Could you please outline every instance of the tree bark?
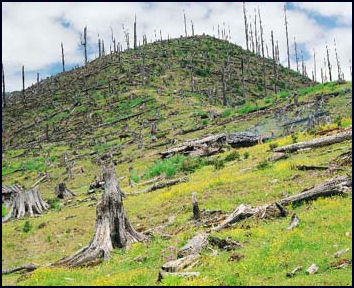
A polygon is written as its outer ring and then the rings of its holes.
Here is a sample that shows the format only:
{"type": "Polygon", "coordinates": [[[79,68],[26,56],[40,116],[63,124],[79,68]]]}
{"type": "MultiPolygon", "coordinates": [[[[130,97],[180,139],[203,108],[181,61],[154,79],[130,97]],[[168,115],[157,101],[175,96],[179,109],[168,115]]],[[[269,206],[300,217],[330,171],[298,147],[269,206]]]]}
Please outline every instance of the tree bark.
{"type": "Polygon", "coordinates": [[[94,264],[110,259],[110,252],[115,248],[128,248],[131,243],[138,242],[145,240],[146,236],[136,231],[132,226],[127,218],[122,199],[122,190],[118,187],[114,167],[104,167],[103,174],[105,182],[105,190],[101,200],[97,205],[96,214],[96,224],[94,236],[90,243],[85,247],[73,255],[64,258],[53,264],[52,266],[62,266],[75,267],[90,264],[94,264]]]}
{"type": "Polygon", "coordinates": [[[287,145],[282,147],[278,147],[272,150],[275,152],[293,152],[300,149],[311,148],[315,148],[330,145],[352,139],[352,131],[350,128],[350,130],[334,135],[322,137],[320,138],[316,138],[312,140],[293,144],[287,145]]]}

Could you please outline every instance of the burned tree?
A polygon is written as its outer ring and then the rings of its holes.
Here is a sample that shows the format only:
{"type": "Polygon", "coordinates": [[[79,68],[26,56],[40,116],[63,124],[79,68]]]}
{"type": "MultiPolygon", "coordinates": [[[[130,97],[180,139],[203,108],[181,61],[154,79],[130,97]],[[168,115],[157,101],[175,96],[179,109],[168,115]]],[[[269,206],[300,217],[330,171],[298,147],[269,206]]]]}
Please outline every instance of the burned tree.
{"type": "Polygon", "coordinates": [[[129,31],[125,29],[124,23],[123,25],[122,23],[122,28],[124,35],[125,40],[127,48],[128,51],[130,48],[129,33],[129,31]]]}
{"type": "Polygon", "coordinates": [[[334,45],[336,58],[338,73],[338,81],[342,80],[341,77],[341,69],[339,60],[337,50],[335,38],[334,39],[334,45]]]}
{"type": "Polygon", "coordinates": [[[287,48],[288,64],[288,69],[290,69],[290,57],[289,46],[288,29],[288,25],[286,11],[286,4],[284,4],[284,16],[285,24],[286,34],[287,48]]]}
{"type": "Polygon", "coordinates": [[[314,56],[314,82],[318,81],[317,80],[317,76],[316,73],[317,73],[316,69],[317,71],[316,66],[316,58],[315,49],[313,49],[314,54],[313,58],[314,56]]]}
{"type": "Polygon", "coordinates": [[[110,259],[110,252],[115,248],[128,248],[131,243],[138,242],[145,240],[146,236],[136,231],[132,226],[126,215],[122,200],[123,192],[118,186],[114,168],[112,167],[103,167],[103,173],[105,184],[104,193],[100,202],[98,203],[96,211],[96,223],[94,236],[88,245],[73,255],[64,258],[53,264],[53,266],[64,266],[75,267],[87,264],[93,264],[98,263],[102,260],[104,261],[110,259]]]}
{"type": "Polygon", "coordinates": [[[87,26],[85,26],[84,29],[84,33],[83,37],[84,39],[83,43],[81,40],[81,45],[85,46],[84,47],[84,53],[85,65],[87,65],[87,26]]]}
{"type": "Polygon", "coordinates": [[[247,69],[247,74],[248,76],[249,68],[249,58],[250,54],[249,47],[248,29],[247,18],[246,13],[245,2],[243,2],[243,8],[244,18],[245,32],[246,40],[247,56],[247,64],[248,62],[247,69]]]}
{"type": "Polygon", "coordinates": [[[299,72],[298,57],[297,50],[297,46],[295,37],[294,36],[294,41],[295,55],[296,64],[297,72],[299,72]]]}
{"type": "Polygon", "coordinates": [[[136,16],[135,14],[134,29],[134,50],[137,49],[137,38],[136,23],[136,16]]]}
{"type": "Polygon", "coordinates": [[[263,81],[264,93],[266,96],[266,77],[265,72],[266,74],[265,63],[264,46],[263,33],[263,29],[261,17],[260,12],[260,10],[258,6],[258,11],[260,30],[260,35],[261,39],[260,38],[261,43],[262,55],[263,60],[262,58],[263,76],[263,81]]]}
{"type": "Polygon", "coordinates": [[[194,25],[192,20],[191,19],[191,24],[192,36],[194,36],[194,25]]]}
{"type": "Polygon", "coordinates": [[[185,37],[187,37],[187,32],[186,17],[185,12],[183,9],[184,17],[184,23],[185,33],[185,37]]]}
{"type": "Polygon", "coordinates": [[[24,64],[22,67],[22,98],[24,104],[25,102],[25,79],[24,68],[24,64]]]}
{"type": "Polygon", "coordinates": [[[6,106],[6,102],[5,87],[5,77],[3,63],[2,64],[2,87],[3,85],[2,96],[3,101],[2,105],[4,109],[6,106]]]}
{"type": "Polygon", "coordinates": [[[273,31],[272,29],[271,34],[272,47],[273,63],[273,67],[274,83],[274,93],[277,94],[277,75],[276,66],[275,51],[274,42],[273,31]]]}
{"type": "Polygon", "coordinates": [[[98,42],[98,48],[99,56],[97,57],[101,58],[101,41],[99,37],[98,42]]]}
{"type": "Polygon", "coordinates": [[[23,218],[27,214],[32,217],[36,214],[42,214],[44,210],[48,210],[49,206],[42,198],[37,188],[34,188],[29,190],[25,190],[18,185],[14,185],[6,188],[11,191],[11,195],[9,201],[10,205],[9,213],[6,216],[2,218],[2,222],[5,222],[13,218],[17,218],[18,219],[23,218]]]}
{"type": "Polygon", "coordinates": [[[327,58],[327,62],[329,73],[329,79],[331,83],[332,79],[331,67],[332,69],[329,57],[329,51],[327,43],[326,45],[326,50],[327,58]]]}
{"type": "Polygon", "coordinates": [[[62,60],[62,71],[65,72],[65,67],[64,52],[63,44],[61,41],[61,54],[62,58],[61,56],[62,60]]]}

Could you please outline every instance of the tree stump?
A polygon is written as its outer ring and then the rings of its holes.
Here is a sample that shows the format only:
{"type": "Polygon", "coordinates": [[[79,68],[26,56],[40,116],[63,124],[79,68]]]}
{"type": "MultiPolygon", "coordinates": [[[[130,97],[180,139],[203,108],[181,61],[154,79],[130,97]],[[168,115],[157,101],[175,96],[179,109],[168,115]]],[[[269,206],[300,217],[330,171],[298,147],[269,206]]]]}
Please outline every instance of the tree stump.
{"type": "Polygon", "coordinates": [[[5,222],[13,218],[19,219],[24,217],[27,212],[31,218],[36,214],[42,214],[44,210],[48,210],[49,206],[42,198],[37,188],[30,189],[25,191],[21,188],[13,192],[11,198],[10,203],[11,201],[9,212],[6,216],[2,218],[2,222],[5,222]]]}
{"type": "Polygon", "coordinates": [[[106,167],[102,169],[105,183],[104,192],[101,201],[98,203],[96,213],[96,221],[95,232],[93,238],[89,244],[71,256],[66,257],[53,264],[52,266],[63,266],[75,267],[90,264],[96,264],[103,260],[108,260],[110,256],[110,252],[115,248],[128,248],[131,243],[146,240],[146,236],[136,231],[130,223],[126,215],[122,200],[123,192],[118,186],[114,168],[112,167],[106,167]]]}
{"type": "Polygon", "coordinates": [[[57,197],[58,198],[63,199],[68,198],[70,198],[77,195],[74,193],[66,187],[66,184],[62,182],[63,183],[59,183],[55,189],[55,194],[57,197]]]}
{"type": "Polygon", "coordinates": [[[193,219],[195,220],[199,220],[200,218],[200,212],[198,202],[197,200],[197,196],[196,192],[193,192],[192,195],[192,203],[193,215],[193,219]]]}

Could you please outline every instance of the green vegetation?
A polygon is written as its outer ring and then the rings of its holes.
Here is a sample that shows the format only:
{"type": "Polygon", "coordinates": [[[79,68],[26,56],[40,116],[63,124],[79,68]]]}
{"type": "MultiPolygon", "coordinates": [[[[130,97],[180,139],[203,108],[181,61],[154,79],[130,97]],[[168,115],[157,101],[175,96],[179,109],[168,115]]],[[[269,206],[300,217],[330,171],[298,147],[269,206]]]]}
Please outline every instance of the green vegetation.
{"type": "Polygon", "coordinates": [[[22,229],[23,232],[26,233],[30,232],[33,228],[32,223],[31,225],[30,221],[26,221],[23,226],[22,229]]]}

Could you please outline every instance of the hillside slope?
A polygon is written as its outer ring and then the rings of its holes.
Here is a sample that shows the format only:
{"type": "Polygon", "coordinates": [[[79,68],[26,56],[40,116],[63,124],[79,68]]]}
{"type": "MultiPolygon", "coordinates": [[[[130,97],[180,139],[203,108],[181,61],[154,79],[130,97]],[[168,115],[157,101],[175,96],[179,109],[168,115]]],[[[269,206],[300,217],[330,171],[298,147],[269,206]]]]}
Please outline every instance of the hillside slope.
{"type": "MultiPolygon", "coordinates": [[[[40,86],[29,88],[27,106],[13,105],[3,111],[3,142],[2,185],[18,183],[28,188],[47,171],[51,178],[38,186],[43,198],[51,204],[51,209],[39,217],[8,221],[2,225],[2,257],[3,269],[32,262],[39,264],[51,263],[82,248],[91,239],[95,224],[95,207],[102,194],[100,189],[88,194],[90,183],[100,174],[99,157],[112,153],[121,188],[128,194],[150,187],[156,177],[170,179],[189,177],[187,182],[154,191],[125,198],[124,205],[132,225],[142,232],[166,223],[164,228],[148,242],[135,244],[128,250],[115,250],[110,260],[94,267],[80,269],[42,268],[29,275],[12,274],[3,276],[3,285],[156,285],[158,273],[163,263],[176,257],[177,251],[198,231],[205,231],[209,227],[197,226],[192,220],[191,194],[196,191],[200,209],[219,210],[223,218],[242,203],[254,206],[272,202],[301,191],[339,175],[351,174],[351,163],[336,164],[337,169],[301,171],[295,167],[299,165],[331,167],[339,155],[351,150],[351,140],[319,148],[291,153],[288,158],[273,163],[266,160],[273,155],[271,148],[318,137],[322,134],[334,133],[352,125],[352,83],[335,83],[315,84],[295,72],[279,67],[282,90],[275,96],[272,92],[272,62],[268,59],[267,96],[258,87],[258,79],[263,77],[260,57],[251,54],[250,70],[253,75],[246,83],[247,93],[242,98],[242,82],[239,69],[241,48],[207,36],[200,36],[149,44],[136,50],[122,53],[120,63],[117,55],[95,60],[86,67],[64,73],[40,82],[40,86]],[[164,160],[159,153],[184,141],[215,133],[247,131],[273,138],[264,144],[234,149],[226,145],[225,152],[205,157],[178,155],[164,160]],[[227,93],[228,105],[222,106],[222,64],[226,57],[226,48],[234,64],[230,82],[234,90],[227,93]],[[69,201],[57,200],[54,194],[55,187],[62,181],[78,195],[69,201]],[[194,87],[191,93],[190,70],[186,69],[191,51],[194,51],[194,87]],[[73,163],[73,179],[69,179],[62,161],[64,152],[73,163]],[[152,132],[154,124],[158,132],[152,132]],[[145,60],[142,70],[143,52],[145,60]]],[[[352,285],[351,265],[338,269],[333,267],[343,263],[351,263],[351,252],[334,259],[333,254],[346,248],[352,249],[351,194],[350,190],[347,197],[334,196],[290,207],[288,217],[269,219],[249,218],[232,227],[212,234],[221,238],[230,237],[243,245],[232,252],[212,247],[203,250],[198,264],[192,271],[201,272],[198,278],[166,277],[160,285],[352,285]],[[293,230],[287,231],[292,213],[297,213],[301,223],[293,230]],[[318,274],[306,275],[305,271],[314,262],[319,268],[318,274]],[[299,265],[304,268],[290,279],[285,275],[299,265]]],[[[8,212],[3,204],[3,216],[8,212]]]]}

